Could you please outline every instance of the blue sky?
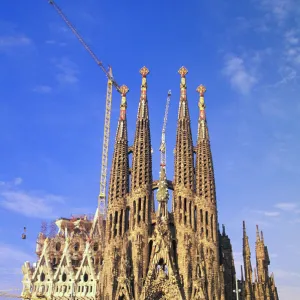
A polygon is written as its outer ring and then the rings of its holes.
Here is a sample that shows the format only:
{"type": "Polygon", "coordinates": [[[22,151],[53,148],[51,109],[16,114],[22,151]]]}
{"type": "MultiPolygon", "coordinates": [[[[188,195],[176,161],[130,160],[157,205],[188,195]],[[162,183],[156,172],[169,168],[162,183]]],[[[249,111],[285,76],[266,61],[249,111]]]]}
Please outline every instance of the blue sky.
{"type": "MultiPolygon", "coordinates": [[[[195,144],[198,116],[196,87],[201,83],[207,86],[206,104],[215,169],[220,224],[224,223],[232,241],[237,265],[241,264],[242,220],[246,221],[254,259],[255,224],[259,224],[265,235],[271,258],[270,270],[274,271],[281,300],[296,299],[300,292],[299,232],[300,226],[299,150],[300,110],[299,100],[300,48],[300,12],[295,0],[189,1],[185,4],[181,1],[116,1],[76,0],[70,1],[56,0],[101,60],[113,67],[114,75],[119,84],[126,84],[130,89],[128,96],[128,117],[130,145],[133,141],[141,78],[138,71],[144,64],[150,69],[148,94],[151,122],[154,178],[159,176],[159,143],[167,91],[173,90],[167,129],[168,177],[173,178],[173,153],[179,97],[179,76],[176,71],[183,65],[188,68],[188,96],[195,144]]],[[[106,86],[105,76],[85,51],[46,0],[28,1],[3,1],[0,13],[0,127],[1,166],[0,173],[0,255],[0,289],[20,287],[20,268],[24,260],[35,261],[35,242],[42,220],[50,221],[58,217],[78,213],[93,213],[96,207],[99,184],[106,86]],[[28,240],[19,239],[24,225],[28,227],[28,240]]],[[[111,147],[115,136],[120,100],[115,91],[113,101],[111,135],[111,147]]]]}

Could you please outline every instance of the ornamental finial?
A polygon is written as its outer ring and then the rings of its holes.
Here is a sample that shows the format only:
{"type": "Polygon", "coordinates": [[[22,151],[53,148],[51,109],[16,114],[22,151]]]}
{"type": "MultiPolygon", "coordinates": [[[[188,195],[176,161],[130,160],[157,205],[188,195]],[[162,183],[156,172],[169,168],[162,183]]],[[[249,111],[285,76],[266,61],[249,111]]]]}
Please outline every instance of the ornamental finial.
{"type": "Polygon", "coordinates": [[[121,97],[120,114],[120,119],[123,120],[125,119],[127,103],[126,98],[126,94],[127,94],[129,90],[127,86],[126,85],[122,85],[120,88],[121,97]]]}
{"type": "Polygon", "coordinates": [[[200,95],[200,100],[199,98],[198,106],[200,110],[200,120],[205,120],[205,108],[204,95],[206,91],[206,90],[205,86],[201,84],[201,85],[198,86],[196,90],[200,95]]]}
{"type": "Polygon", "coordinates": [[[126,85],[122,85],[120,88],[120,93],[121,91],[122,96],[126,96],[127,92],[128,94],[129,89],[126,85]]]}
{"type": "Polygon", "coordinates": [[[148,68],[144,66],[144,68],[143,66],[140,70],[140,74],[143,76],[141,77],[146,77],[149,73],[149,69],[148,68]]]}
{"type": "Polygon", "coordinates": [[[198,86],[196,90],[200,95],[200,97],[204,97],[204,95],[206,91],[206,90],[205,86],[201,84],[201,85],[198,86]]]}
{"type": "Polygon", "coordinates": [[[182,76],[180,77],[185,77],[188,72],[188,71],[183,65],[178,71],[178,73],[182,76]]]}

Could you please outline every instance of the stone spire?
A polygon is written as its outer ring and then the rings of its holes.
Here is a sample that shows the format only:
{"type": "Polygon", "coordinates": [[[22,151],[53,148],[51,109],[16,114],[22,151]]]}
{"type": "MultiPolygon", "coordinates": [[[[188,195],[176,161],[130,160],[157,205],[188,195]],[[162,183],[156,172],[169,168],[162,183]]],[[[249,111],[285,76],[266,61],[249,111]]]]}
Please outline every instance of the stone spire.
{"type": "MultiPolygon", "coordinates": [[[[202,239],[205,243],[206,251],[211,251],[214,263],[212,267],[207,271],[210,282],[208,286],[210,290],[211,299],[213,299],[212,295],[218,295],[221,289],[216,285],[217,279],[212,280],[213,277],[217,278],[219,273],[218,265],[219,263],[219,246],[218,231],[217,224],[218,224],[214,174],[212,158],[206,117],[204,96],[206,89],[202,84],[196,89],[199,94],[199,100],[198,105],[199,109],[198,130],[197,144],[195,152],[196,152],[196,192],[197,198],[196,204],[200,217],[200,221],[197,230],[202,239]]],[[[231,262],[233,262],[231,245],[226,251],[224,247],[228,238],[225,232],[225,227],[223,227],[222,241],[222,247],[228,264],[233,266],[224,272],[224,281],[227,286],[225,289],[225,294],[228,298],[232,297],[232,289],[230,286],[234,284],[233,277],[235,274],[235,269],[231,262]]]]}
{"type": "Polygon", "coordinates": [[[176,143],[175,152],[175,185],[184,187],[194,192],[194,186],[195,182],[194,171],[193,145],[190,120],[187,97],[186,94],[187,89],[186,82],[186,75],[188,71],[185,67],[181,67],[178,72],[181,76],[180,91],[180,99],[178,116],[177,129],[176,143]]]}
{"type": "Polygon", "coordinates": [[[132,251],[133,270],[134,278],[134,298],[139,299],[143,282],[143,278],[146,276],[147,266],[144,262],[148,262],[148,234],[150,231],[149,227],[151,226],[151,213],[154,212],[154,200],[152,196],[152,166],[150,128],[147,95],[147,76],[150,72],[145,66],[139,70],[142,77],[141,92],[137,116],[135,136],[132,155],[131,188],[129,201],[128,202],[130,209],[130,219],[132,251]]]}
{"type": "Polygon", "coordinates": [[[256,263],[257,269],[258,281],[261,282],[266,283],[269,279],[268,269],[268,265],[270,264],[268,252],[267,248],[264,243],[263,233],[261,232],[260,234],[259,229],[257,224],[256,237],[256,263]]]}
{"type": "Polygon", "coordinates": [[[135,138],[133,148],[132,176],[131,181],[131,186],[132,190],[139,188],[145,188],[149,190],[152,184],[152,164],[151,149],[150,126],[148,109],[147,92],[147,75],[149,74],[149,70],[145,67],[140,69],[140,73],[142,77],[141,93],[137,116],[135,138]]]}
{"type": "Polygon", "coordinates": [[[252,273],[251,258],[251,254],[248,237],[246,232],[246,228],[245,221],[243,221],[243,253],[244,263],[245,277],[245,281],[253,282],[252,281],[252,273]]]}
{"type": "Polygon", "coordinates": [[[128,191],[129,185],[128,178],[128,171],[129,167],[128,158],[128,140],[127,131],[126,108],[127,108],[126,95],[129,91],[128,87],[124,85],[120,87],[121,96],[120,115],[117,128],[113,158],[111,170],[109,189],[108,201],[109,205],[119,199],[124,198],[128,191]]]}
{"type": "Polygon", "coordinates": [[[118,123],[116,136],[111,170],[110,175],[110,181],[108,199],[107,224],[106,229],[106,239],[109,243],[111,239],[113,239],[124,236],[127,225],[125,224],[126,196],[129,191],[129,172],[128,149],[127,124],[126,115],[126,110],[127,104],[126,99],[126,95],[129,91],[126,85],[120,87],[121,96],[120,115],[118,123]]]}
{"type": "Polygon", "coordinates": [[[243,258],[244,262],[245,282],[245,300],[251,300],[253,295],[252,284],[253,277],[252,272],[251,258],[251,254],[248,237],[246,232],[246,228],[245,221],[243,221],[243,258]]]}
{"type": "Polygon", "coordinates": [[[198,133],[197,145],[196,156],[196,192],[198,196],[203,197],[204,200],[214,203],[216,202],[214,173],[212,157],[206,117],[205,108],[204,95],[207,89],[201,84],[197,89],[200,95],[198,104],[199,108],[198,133]]]}

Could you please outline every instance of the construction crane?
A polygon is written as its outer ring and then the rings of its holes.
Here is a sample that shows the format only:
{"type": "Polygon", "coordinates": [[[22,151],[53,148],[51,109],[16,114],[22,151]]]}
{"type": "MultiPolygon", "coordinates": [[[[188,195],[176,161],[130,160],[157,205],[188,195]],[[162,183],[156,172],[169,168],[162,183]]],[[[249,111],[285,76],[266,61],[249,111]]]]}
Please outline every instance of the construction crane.
{"type": "Polygon", "coordinates": [[[114,79],[112,73],[111,66],[107,69],[105,68],[103,63],[99,60],[94,52],[90,48],[66,16],[56,3],[52,0],[49,0],[49,2],[54,8],[74,34],[82,45],[105,74],[108,79],[107,87],[106,100],[105,119],[103,140],[102,157],[101,167],[100,186],[100,191],[98,199],[98,208],[97,210],[101,217],[105,218],[106,214],[106,190],[107,174],[108,154],[110,131],[111,106],[112,104],[112,91],[113,85],[120,94],[120,87],[114,79]]]}
{"type": "Polygon", "coordinates": [[[166,168],[166,146],[165,135],[167,120],[169,107],[171,96],[171,90],[169,90],[168,93],[166,105],[165,110],[163,125],[162,132],[161,140],[161,144],[159,150],[161,153],[160,162],[160,166],[166,168]]]}

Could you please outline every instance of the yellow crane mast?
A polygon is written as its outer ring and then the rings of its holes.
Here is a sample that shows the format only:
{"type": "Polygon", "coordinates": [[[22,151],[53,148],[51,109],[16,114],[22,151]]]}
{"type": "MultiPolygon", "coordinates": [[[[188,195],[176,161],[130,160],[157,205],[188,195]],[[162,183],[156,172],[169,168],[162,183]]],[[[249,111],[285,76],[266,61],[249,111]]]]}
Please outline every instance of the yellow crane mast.
{"type": "Polygon", "coordinates": [[[112,73],[111,67],[108,68],[108,70],[105,68],[103,63],[99,60],[94,52],[90,48],[63,12],[59,7],[53,0],[49,0],[49,2],[54,8],[74,34],[86,50],[105,74],[108,78],[106,98],[105,120],[104,129],[103,143],[102,154],[101,171],[100,182],[100,191],[98,199],[98,208],[96,214],[98,214],[105,219],[106,213],[106,191],[107,175],[108,153],[109,146],[110,128],[111,107],[112,103],[112,87],[114,86],[120,94],[120,87],[114,79],[112,73]]]}
{"type": "Polygon", "coordinates": [[[165,110],[163,125],[162,132],[160,149],[159,149],[161,153],[160,164],[162,167],[166,168],[166,147],[165,134],[167,121],[168,115],[169,106],[171,97],[171,90],[169,90],[168,93],[166,105],[165,110]]]}

